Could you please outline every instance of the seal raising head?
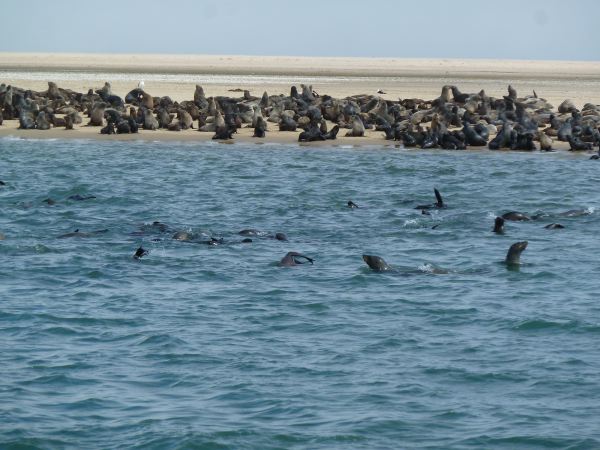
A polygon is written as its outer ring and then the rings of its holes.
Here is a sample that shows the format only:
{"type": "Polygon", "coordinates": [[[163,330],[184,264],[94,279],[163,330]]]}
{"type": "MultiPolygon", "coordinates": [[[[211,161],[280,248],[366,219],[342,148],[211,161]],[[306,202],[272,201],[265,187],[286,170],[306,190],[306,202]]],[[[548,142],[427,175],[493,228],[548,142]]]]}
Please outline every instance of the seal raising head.
{"type": "Polygon", "coordinates": [[[527,248],[528,242],[523,240],[522,242],[518,242],[513,244],[509,249],[505,260],[506,264],[511,265],[520,265],[520,256],[523,251],[527,248]]]}
{"type": "Polygon", "coordinates": [[[381,272],[390,270],[391,268],[385,261],[384,259],[378,256],[374,255],[362,255],[364,262],[373,270],[377,272],[381,272]]]}

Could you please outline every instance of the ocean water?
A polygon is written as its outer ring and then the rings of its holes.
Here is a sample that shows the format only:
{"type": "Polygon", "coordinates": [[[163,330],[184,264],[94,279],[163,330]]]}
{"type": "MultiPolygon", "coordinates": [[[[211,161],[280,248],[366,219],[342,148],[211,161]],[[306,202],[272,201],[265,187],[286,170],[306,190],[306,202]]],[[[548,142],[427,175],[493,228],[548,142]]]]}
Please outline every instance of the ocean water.
{"type": "Polygon", "coordinates": [[[453,152],[370,147],[361,148],[209,143],[76,141],[1,139],[0,150],[0,231],[6,238],[0,242],[0,449],[423,449],[600,449],[600,242],[598,238],[600,165],[586,156],[565,153],[453,152]],[[510,210],[546,215],[536,221],[507,224],[504,236],[491,233],[494,216],[510,210]],[[170,239],[176,230],[190,230],[203,238],[222,237],[226,243],[217,247],[170,239]],[[503,263],[509,245],[527,239],[520,269],[508,269],[503,263]],[[362,262],[362,253],[381,255],[396,271],[375,274],[362,262]],[[290,250],[314,257],[314,263],[284,269],[276,264],[290,250]],[[414,205],[434,202],[433,188],[439,188],[448,207],[424,216],[414,205]],[[250,244],[242,244],[239,231],[250,227],[265,232],[250,244]],[[131,257],[140,244],[151,253],[137,261],[131,257]],[[585,209],[585,216],[563,217],[561,211],[585,209]],[[168,231],[151,230],[153,220],[169,225],[168,231]],[[269,238],[275,232],[287,233],[288,243],[269,238]],[[96,196],[82,202],[67,199],[73,194],[96,196]],[[565,229],[547,230],[543,225],[559,221],[565,229]],[[58,238],[76,229],[88,236],[58,238]],[[352,211],[345,206],[350,198],[361,207],[352,211]]]}

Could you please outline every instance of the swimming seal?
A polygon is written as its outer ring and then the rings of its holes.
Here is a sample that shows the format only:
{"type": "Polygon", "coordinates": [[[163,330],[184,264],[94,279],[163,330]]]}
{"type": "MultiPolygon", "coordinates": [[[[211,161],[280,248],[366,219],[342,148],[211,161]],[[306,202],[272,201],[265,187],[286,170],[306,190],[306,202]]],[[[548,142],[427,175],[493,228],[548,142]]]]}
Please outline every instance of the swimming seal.
{"type": "Polygon", "coordinates": [[[522,213],[515,211],[511,211],[506,213],[501,216],[504,220],[515,221],[527,221],[532,220],[530,217],[522,213]]]}
{"type": "Polygon", "coordinates": [[[496,217],[493,231],[495,233],[501,234],[504,233],[504,224],[505,220],[501,217],[496,217]]]}
{"type": "Polygon", "coordinates": [[[311,258],[297,252],[288,252],[280,261],[279,265],[283,267],[290,267],[307,263],[314,264],[314,259],[311,258]],[[303,258],[306,261],[302,261],[303,258]]]}
{"type": "Polygon", "coordinates": [[[520,258],[521,254],[527,247],[529,241],[523,241],[512,244],[508,251],[505,261],[507,265],[520,265],[520,258]]]}
{"type": "Polygon", "coordinates": [[[148,255],[149,253],[149,251],[144,249],[140,246],[136,251],[134,255],[133,256],[134,259],[138,260],[144,256],[148,255]]]}
{"type": "Polygon", "coordinates": [[[548,229],[562,229],[566,228],[562,225],[558,223],[552,223],[547,225],[543,228],[548,229]]]}
{"type": "Polygon", "coordinates": [[[357,206],[353,201],[349,200],[347,203],[347,207],[353,209],[354,209],[358,208],[358,204],[357,206]]]}
{"type": "Polygon", "coordinates": [[[420,205],[415,207],[415,209],[419,209],[424,210],[430,209],[443,208],[446,206],[443,201],[442,197],[439,191],[435,188],[434,187],[434,191],[436,198],[436,203],[428,205],[420,205]]]}
{"type": "Polygon", "coordinates": [[[382,272],[390,270],[391,268],[385,261],[384,259],[378,256],[374,255],[367,255],[363,254],[362,257],[365,263],[374,271],[378,272],[382,272]]]}
{"type": "Polygon", "coordinates": [[[196,236],[192,233],[187,231],[177,231],[172,237],[172,239],[180,241],[192,241],[195,237],[196,236]]]}
{"type": "Polygon", "coordinates": [[[96,197],[92,195],[83,196],[80,194],[76,194],[72,195],[67,198],[68,200],[79,201],[83,201],[93,199],[97,198],[96,197]]]}
{"type": "Polygon", "coordinates": [[[573,210],[569,210],[564,212],[559,213],[558,215],[562,217],[578,217],[588,215],[592,214],[590,213],[592,212],[588,209],[577,209],[573,210]]]}

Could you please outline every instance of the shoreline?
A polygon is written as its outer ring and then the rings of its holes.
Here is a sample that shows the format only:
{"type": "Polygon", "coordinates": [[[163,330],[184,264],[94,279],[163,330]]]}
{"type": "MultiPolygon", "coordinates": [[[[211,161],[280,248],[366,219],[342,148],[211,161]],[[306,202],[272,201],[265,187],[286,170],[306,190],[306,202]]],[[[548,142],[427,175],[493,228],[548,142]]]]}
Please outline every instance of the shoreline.
{"type": "MultiPolygon", "coordinates": [[[[299,132],[293,132],[267,131],[266,138],[257,138],[252,136],[253,128],[240,128],[232,140],[212,140],[213,132],[201,132],[195,129],[174,132],[162,129],[156,130],[141,130],[135,134],[119,134],[109,135],[99,134],[100,127],[84,126],[69,130],[65,130],[61,128],[53,128],[49,130],[26,130],[18,129],[18,121],[6,121],[15,122],[13,127],[0,126],[0,141],[7,138],[39,140],[86,140],[106,142],[164,142],[201,143],[212,142],[225,145],[247,144],[264,145],[272,144],[289,145],[296,145],[301,147],[328,148],[342,147],[396,149],[415,151],[424,151],[423,149],[405,147],[399,142],[385,140],[383,132],[367,130],[364,137],[352,137],[340,136],[336,140],[305,142],[298,142],[299,132]]],[[[464,150],[428,149],[434,152],[465,152],[492,153],[505,152],[528,153],[549,153],[540,150],[528,151],[503,149],[499,150],[491,150],[485,146],[471,146],[464,150]]],[[[555,141],[555,148],[552,152],[589,157],[598,151],[584,151],[574,152],[569,150],[569,144],[565,142],[555,141]]]]}

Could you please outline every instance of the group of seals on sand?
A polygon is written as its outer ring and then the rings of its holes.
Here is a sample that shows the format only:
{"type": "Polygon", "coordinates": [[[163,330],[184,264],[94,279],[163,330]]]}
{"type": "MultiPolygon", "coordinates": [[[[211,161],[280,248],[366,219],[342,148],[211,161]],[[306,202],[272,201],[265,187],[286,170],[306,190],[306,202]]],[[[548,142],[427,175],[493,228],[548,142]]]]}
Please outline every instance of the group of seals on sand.
{"type": "Polygon", "coordinates": [[[307,142],[336,139],[341,129],[346,129],[345,136],[354,137],[364,136],[366,130],[379,130],[385,139],[398,142],[405,147],[464,149],[471,146],[493,149],[532,150],[553,150],[553,138],[568,143],[572,151],[589,151],[597,147],[600,155],[600,106],[587,102],[580,111],[570,100],[563,101],[556,109],[535,93],[521,97],[509,84],[508,94],[498,98],[491,97],[483,90],[476,93],[463,93],[454,85],[444,85],[438,98],[427,100],[414,98],[387,100],[378,95],[355,95],[343,98],[320,95],[309,86],[301,85],[300,91],[292,85],[289,95],[269,95],[265,91],[261,97],[255,97],[246,89],[241,97],[218,96],[207,97],[202,86],[196,85],[193,99],[176,102],[168,96],[156,97],[145,91],[142,84],[128,93],[124,99],[113,93],[110,83],[106,82],[102,88],[82,93],[60,88],[53,82],[48,82],[48,90],[38,92],[0,83],[0,126],[2,119],[18,119],[20,129],[46,129],[65,126],[66,130],[83,123],[83,116],[90,117],[87,125],[100,127],[103,134],[137,133],[139,129],[154,130],[161,128],[176,131],[191,129],[213,133],[213,139],[228,140],[242,127],[253,127],[255,137],[264,138],[269,130],[269,123],[281,131],[298,132],[298,141],[307,142]]]}

